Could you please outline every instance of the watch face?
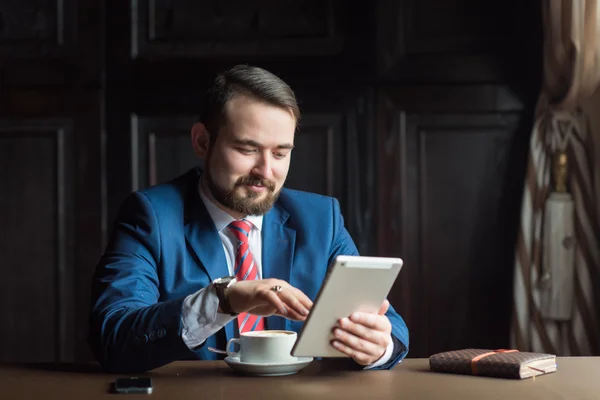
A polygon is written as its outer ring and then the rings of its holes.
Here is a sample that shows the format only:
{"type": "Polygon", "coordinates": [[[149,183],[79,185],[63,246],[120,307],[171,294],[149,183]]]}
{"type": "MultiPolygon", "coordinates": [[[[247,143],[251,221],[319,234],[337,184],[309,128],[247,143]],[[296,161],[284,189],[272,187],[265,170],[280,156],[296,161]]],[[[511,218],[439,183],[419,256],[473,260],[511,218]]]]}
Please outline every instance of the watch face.
{"type": "Polygon", "coordinates": [[[228,285],[232,282],[235,281],[236,278],[232,276],[227,276],[229,277],[223,277],[215,279],[214,283],[220,285],[228,285]]]}

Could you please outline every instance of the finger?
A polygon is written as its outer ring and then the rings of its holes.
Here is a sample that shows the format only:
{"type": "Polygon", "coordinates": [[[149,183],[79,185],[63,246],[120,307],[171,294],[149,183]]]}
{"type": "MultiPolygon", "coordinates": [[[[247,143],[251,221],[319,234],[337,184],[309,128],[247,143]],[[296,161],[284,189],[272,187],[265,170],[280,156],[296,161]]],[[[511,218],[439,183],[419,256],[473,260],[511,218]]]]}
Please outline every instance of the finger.
{"type": "Polygon", "coordinates": [[[266,304],[260,305],[250,309],[247,311],[248,313],[260,316],[267,317],[273,315],[279,315],[278,310],[269,303],[267,302],[266,304]]]}
{"type": "Polygon", "coordinates": [[[290,291],[307,312],[312,308],[313,304],[313,302],[300,290],[290,285],[286,285],[288,286],[284,287],[284,291],[290,291]]]}
{"type": "Polygon", "coordinates": [[[277,293],[279,297],[286,305],[290,309],[291,309],[300,315],[304,316],[308,315],[308,311],[296,296],[288,288],[284,288],[281,292],[277,293]]]}
{"type": "Polygon", "coordinates": [[[376,331],[387,331],[391,329],[391,325],[388,318],[384,315],[380,315],[371,313],[356,312],[356,313],[351,314],[349,320],[357,324],[359,324],[376,331]]]}
{"type": "Polygon", "coordinates": [[[313,304],[312,300],[305,294],[300,290],[292,286],[289,286],[290,290],[291,289],[295,296],[306,309],[309,310],[312,308],[313,304]]]}
{"type": "Polygon", "coordinates": [[[306,316],[302,315],[291,309],[288,309],[287,314],[284,315],[284,317],[290,320],[301,321],[302,321],[306,320],[306,316]]]}
{"type": "MultiPolygon", "coordinates": [[[[373,329],[361,324],[353,322],[347,318],[342,318],[338,323],[338,327],[342,330],[347,332],[363,340],[370,342],[379,346],[386,347],[388,343],[390,334],[388,329],[381,330],[377,330],[373,329]]],[[[386,318],[383,316],[378,316],[381,318],[386,318]]]]}
{"type": "Polygon", "coordinates": [[[276,308],[281,315],[288,315],[288,310],[285,304],[275,292],[269,289],[266,289],[259,292],[272,306],[276,308]]]}
{"type": "Polygon", "coordinates": [[[375,357],[377,360],[385,351],[385,346],[377,344],[361,338],[340,328],[335,328],[333,332],[335,339],[345,346],[346,348],[350,349],[356,353],[362,353],[372,358],[375,357]]]}
{"type": "MultiPolygon", "coordinates": [[[[283,291],[290,291],[301,304],[305,308],[309,311],[312,307],[313,303],[309,297],[297,288],[291,285],[285,281],[276,279],[271,279],[267,282],[270,287],[277,286],[281,286],[283,289],[283,291]]],[[[279,292],[280,295],[283,292],[279,292]]]]}
{"type": "Polygon", "coordinates": [[[359,352],[347,346],[339,341],[335,340],[331,342],[331,343],[334,348],[343,353],[347,355],[356,361],[359,365],[366,366],[371,364],[377,360],[378,358],[373,357],[361,352],[359,352]]]}
{"type": "Polygon", "coordinates": [[[289,319],[301,321],[306,319],[306,317],[296,311],[292,308],[289,308],[276,292],[273,291],[269,288],[262,291],[266,300],[274,307],[278,310],[278,314],[285,317],[289,319]]]}
{"type": "Polygon", "coordinates": [[[378,313],[379,315],[383,315],[388,311],[390,304],[388,300],[386,298],[383,302],[381,307],[378,313]]]}

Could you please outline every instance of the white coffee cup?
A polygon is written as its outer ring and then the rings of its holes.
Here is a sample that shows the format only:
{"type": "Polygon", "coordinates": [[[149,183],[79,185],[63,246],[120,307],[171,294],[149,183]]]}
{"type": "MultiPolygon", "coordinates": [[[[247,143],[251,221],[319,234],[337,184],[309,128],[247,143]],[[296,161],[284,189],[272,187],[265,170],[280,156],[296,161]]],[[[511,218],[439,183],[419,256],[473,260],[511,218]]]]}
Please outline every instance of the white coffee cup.
{"type": "Polygon", "coordinates": [[[239,338],[233,338],[228,341],[226,348],[227,355],[230,357],[239,357],[241,362],[252,363],[278,363],[295,361],[298,359],[290,354],[297,337],[296,332],[283,330],[266,330],[264,331],[255,331],[242,333],[239,338]],[[230,347],[232,343],[238,343],[241,349],[237,352],[230,351],[230,347]]]}

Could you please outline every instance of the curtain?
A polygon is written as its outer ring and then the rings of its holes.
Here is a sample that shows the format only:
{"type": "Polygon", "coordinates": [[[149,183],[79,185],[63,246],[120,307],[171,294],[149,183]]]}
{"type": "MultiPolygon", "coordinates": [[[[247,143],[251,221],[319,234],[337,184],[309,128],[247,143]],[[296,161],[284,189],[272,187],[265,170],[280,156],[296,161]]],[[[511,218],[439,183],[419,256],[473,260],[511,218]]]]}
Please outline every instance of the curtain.
{"type": "Polygon", "coordinates": [[[548,352],[562,356],[573,355],[600,355],[600,254],[599,177],[596,150],[600,141],[600,126],[590,123],[590,118],[600,114],[600,109],[589,105],[600,82],[600,14],[598,0],[546,0],[542,2],[544,38],[543,59],[543,82],[536,109],[535,122],[532,130],[521,210],[521,217],[515,253],[515,265],[511,346],[522,351],[548,352]]]}

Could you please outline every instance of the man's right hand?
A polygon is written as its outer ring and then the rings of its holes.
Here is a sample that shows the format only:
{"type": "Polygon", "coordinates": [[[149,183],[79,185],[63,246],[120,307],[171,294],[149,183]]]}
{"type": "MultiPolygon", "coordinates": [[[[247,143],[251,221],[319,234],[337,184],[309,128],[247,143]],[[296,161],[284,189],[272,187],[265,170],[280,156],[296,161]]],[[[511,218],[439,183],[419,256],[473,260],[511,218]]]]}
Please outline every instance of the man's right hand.
{"type": "Polygon", "coordinates": [[[227,288],[225,294],[228,298],[232,311],[239,313],[245,312],[262,316],[279,315],[289,319],[302,321],[306,319],[308,313],[312,307],[312,301],[301,291],[282,280],[274,279],[262,279],[264,280],[239,281],[227,288]],[[279,293],[271,289],[280,285],[282,289],[279,293]]]}

